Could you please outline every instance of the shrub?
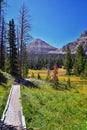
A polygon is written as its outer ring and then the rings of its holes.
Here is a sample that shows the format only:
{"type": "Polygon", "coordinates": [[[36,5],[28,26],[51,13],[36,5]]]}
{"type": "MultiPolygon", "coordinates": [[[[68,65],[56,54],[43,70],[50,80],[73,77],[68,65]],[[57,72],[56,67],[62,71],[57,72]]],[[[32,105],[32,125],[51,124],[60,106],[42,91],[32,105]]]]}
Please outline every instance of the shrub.
{"type": "Polygon", "coordinates": [[[54,88],[58,90],[59,88],[59,80],[57,76],[53,84],[53,88],[54,88]]]}
{"type": "Polygon", "coordinates": [[[71,84],[70,77],[69,77],[66,83],[65,89],[67,89],[71,88],[71,84]]]}
{"type": "Polygon", "coordinates": [[[51,77],[50,76],[46,76],[46,81],[50,81],[51,77]]]}
{"type": "Polygon", "coordinates": [[[39,73],[38,72],[37,79],[41,79],[41,77],[39,73]]]}

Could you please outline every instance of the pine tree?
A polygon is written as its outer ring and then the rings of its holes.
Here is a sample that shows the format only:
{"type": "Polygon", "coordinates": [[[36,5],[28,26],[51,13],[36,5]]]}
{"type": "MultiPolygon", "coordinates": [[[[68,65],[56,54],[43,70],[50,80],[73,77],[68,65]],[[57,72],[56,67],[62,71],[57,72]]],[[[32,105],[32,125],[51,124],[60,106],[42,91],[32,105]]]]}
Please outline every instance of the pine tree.
{"type": "Polygon", "coordinates": [[[7,3],[6,0],[0,0],[0,69],[4,71],[5,67],[5,25],[4,14],[7,3]]]}
{"type": "Polygon", "coordinates": [[[1,69],[2,70],[4,71],[5,67],[5,43],[4,45],[5,41],[4,40],[5,29],[4,25],[5,26],[4,18],[2,19],[2,23],[1,36],[1,48],[0,46],[1,50],[0,54],[1,60],[1,65],[0,63],[1,69]]]}
{"type": "Polygon", "coordinates": [[[87,61],[86,61],[84,69],[84,76],[87,77],[87,61]]]}
{"type": "Polygon", "coordinates": [[[10,58],[10,73],[13,75],[18,74],[18,57],[17,53],[16,42],[15,29],[14,21],[13,18],[10,22],[9,20],[9,31],[8,36],[9,44],[10,58]]]}
{"type": "Polygon", "coordinates": [[[26,77],[28,76],[28,72],[29,68],[28,60],[26,60],[23,66],[23,76],[26,77]]]}
{"type": "Polygon", "coordinates": [[[74,70],[75,74],[80,75],[82,72],[83,74],[85,62],[85,55],[83,47],[80,45],[79,45],[76,52],[74,64],[74,70]]]}
{"type": "Polygon", "coordinates": [[[10,58],[8,54],[6,54],[5,57],[5,71],[8,73],[10,73],[10,58]]]}
{"type": "Polygon", "coordinates": [[[66,73],[69,75],[71,71],[72,67],[72,64],[71,53],[68,45],[66,51],[66,52],[64,60],[64,68],[66,69],[66,73]]]}

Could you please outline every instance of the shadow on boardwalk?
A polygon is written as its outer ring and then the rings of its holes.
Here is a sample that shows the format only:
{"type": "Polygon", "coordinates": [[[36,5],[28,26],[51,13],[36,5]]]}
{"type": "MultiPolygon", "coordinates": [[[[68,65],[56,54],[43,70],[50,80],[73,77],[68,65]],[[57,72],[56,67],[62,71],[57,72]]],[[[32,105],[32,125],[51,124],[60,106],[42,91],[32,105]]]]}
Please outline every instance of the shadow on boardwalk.
{"type": "MultiPolygon", "coordinates": [[[[0,120],[0,130],[17,130],[17,127],[15,126],[10,125],[6,125],[3,121],[0,120]]],[[[27,129],[21,129],[24,130],[30,130],[26,128],[27,129]]]]}

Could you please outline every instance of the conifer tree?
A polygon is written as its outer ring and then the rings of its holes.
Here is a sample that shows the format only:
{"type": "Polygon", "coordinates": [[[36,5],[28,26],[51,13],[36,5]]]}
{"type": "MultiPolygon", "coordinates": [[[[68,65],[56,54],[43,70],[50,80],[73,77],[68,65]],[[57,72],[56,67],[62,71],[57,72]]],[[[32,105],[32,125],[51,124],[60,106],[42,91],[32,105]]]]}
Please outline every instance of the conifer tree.
{"type": "Polygon", "coordinates": [[[1,47],[0,45],[1,50],[0,55],[1,59],[1,63],[0,66],[1,70],[3,70],[4,72],[5,66],[5,43],[4,39],[5,31],[5,25],[4,18],[2,18],[2,22],[1,33],[1,47]]]}
{"type": "Polygon", "coordinates": [[[87,77],[87,61],[86,61],[84,69],[84,76],[87,77]]]}
{"type": "Polygon", "coordinates": [[[4,14],[7,4],[6,0],[0,0],[0,69],[4,71],[5,67],[5,25],[4,14]]]}
{"type": "Polygon", "coordinates": [[[8,36],[9,44],[10,58],[10,73],[13,75],[18,74],[18,57],[17,52],[16,41],[15,30],[15,26],[13,18],[10,22],[9,20],[9,31],[8,36]]]}
{"type": "Polygon", "coordinates": [[[71,71],[72,67],[72,64],[71,53],[68,45],[66,51],[66,52],[64,60],[64,68],[66,69],[66,73],[69,75],[71,71]]]}
{"type": "Polygon", "coordinates": [[[74,70],[75,74],[80,75],[82,72],[83,74],[85,62],[85,55],[83,47],[80,45],[79,45],[76,52],[74,64],[74,70]]]}

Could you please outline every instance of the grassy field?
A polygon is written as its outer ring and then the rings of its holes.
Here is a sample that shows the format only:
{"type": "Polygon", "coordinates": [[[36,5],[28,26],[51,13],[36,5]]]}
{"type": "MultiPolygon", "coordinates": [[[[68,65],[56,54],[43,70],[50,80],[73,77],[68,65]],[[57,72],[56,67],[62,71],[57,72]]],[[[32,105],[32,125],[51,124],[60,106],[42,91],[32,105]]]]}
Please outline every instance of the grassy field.
{"type": "MultiPolygon", "coordinates": [[[[29,74],[28,77],[31,77],[33,72],[34,75],[36,79],[38,74],[39,73],[42,79],[46,79],[47,73],[47,69],[43,70],[29,70],[29,74]]],[[[63,69],[61,68],[59,70],[58,68],[58,73],[59,75],[63,75],[67,72],[63,69]]],[[[53,71],[51,69],[50,72],[50,76],[52,76],[53,71]]]]}
{"type": "MultiPolygon", "coordinates": [[[[80,77],[71,76],[71,79],[74,86],[75,87],[70,90],[61,91],[55,90],[50,86],[50,84],[45,81],[33,79],[33,82],[40,88],[37,88],[21,87],[23,109],[27,124],[27,126],[33,130],[87,130],[87,81],[79,78],[80,77]]],[[[60,82],[61,80],[64,81],[69,77],[65,76],[60,76],[60,82]]]]}

